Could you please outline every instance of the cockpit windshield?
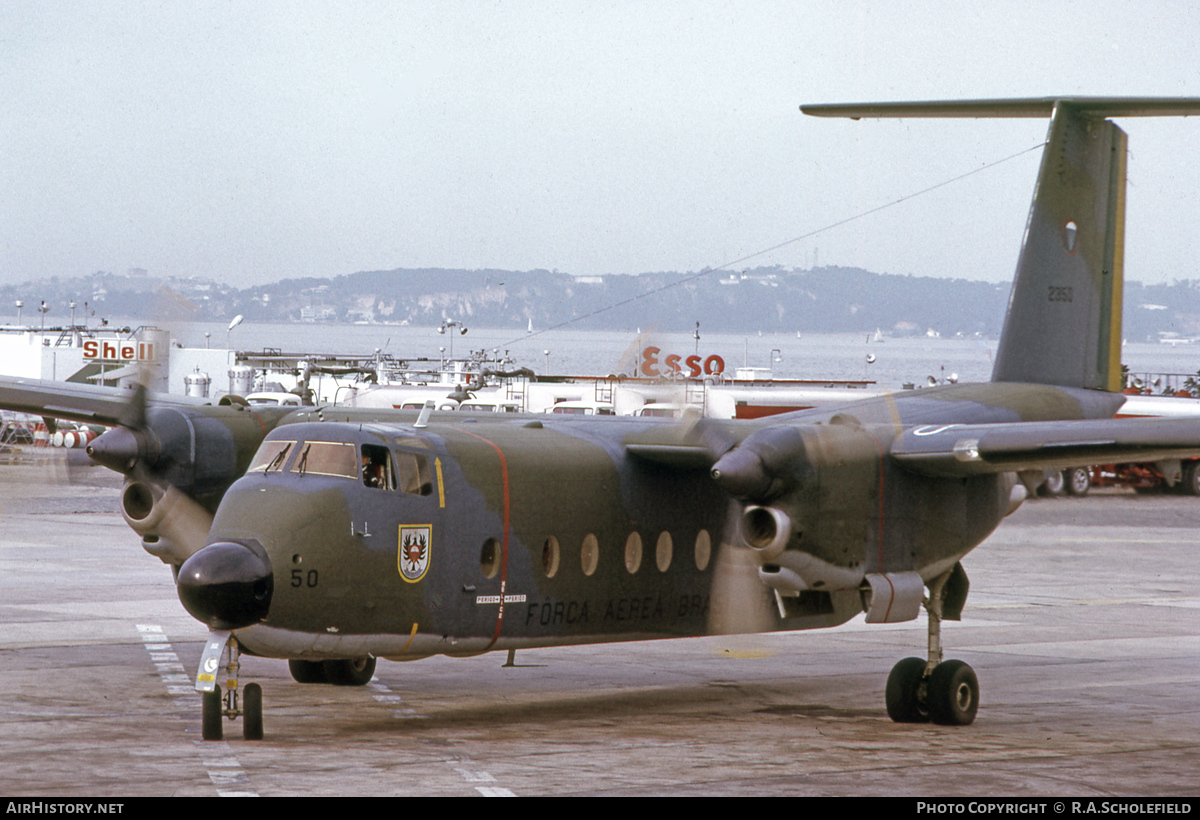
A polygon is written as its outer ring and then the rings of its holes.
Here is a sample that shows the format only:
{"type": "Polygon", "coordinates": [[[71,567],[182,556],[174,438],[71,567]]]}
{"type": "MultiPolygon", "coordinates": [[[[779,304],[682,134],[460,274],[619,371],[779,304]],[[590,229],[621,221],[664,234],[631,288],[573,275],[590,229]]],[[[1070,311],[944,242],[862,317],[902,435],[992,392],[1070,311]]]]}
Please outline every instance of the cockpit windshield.
{"type": "MultiPolygon", "coordinates": [[[[247,473],[333,476],[361,480],[367,487],[428,496],[433,490],[431,459],[426,454],[403,451],[395,453],[386,445],[362,444],[360,449],[354,443],[286,440],[268,440],[263,442],[248,468],[247,473]]],[[[429,446],[419,439],[405,439],[407,445],[429,446]]]]}
{"type": "Polygon", "coordinates": [[[311,474],[343,477],[357,479],[359,474],[355,445],[349,443],[309,441],[302,445],[290,468],[291,472],[302,474],[311,474]]]}
{"type": "Polygon", "coordinates": [[[268,473],[274,471],[281,470],[285,467],[288,456],[296,441],[269,440],[263,442],[256,453],[247,471],[268,473]]]}

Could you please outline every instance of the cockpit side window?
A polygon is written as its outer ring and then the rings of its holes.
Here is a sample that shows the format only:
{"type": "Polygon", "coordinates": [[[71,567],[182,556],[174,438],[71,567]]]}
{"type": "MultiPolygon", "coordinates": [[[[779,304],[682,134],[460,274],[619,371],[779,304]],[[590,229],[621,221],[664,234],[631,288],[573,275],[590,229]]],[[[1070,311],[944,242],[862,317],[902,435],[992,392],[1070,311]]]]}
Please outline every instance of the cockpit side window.
{"type": "Polygon", "coordinates": [[[396,477],[390,453],[387,447],[377,445],[363,444],[362,449],[361,462],[363,482],[366,486],[389,490],[396,489],[396,477]]]}
{"type": "Polygon", "coordinates": [[[428,456],[409,452],[399,452],[398,457],[398,466],[399,486],[402,491],[409,494],[428,495],[432,493],[432,478],[428,456]]]}

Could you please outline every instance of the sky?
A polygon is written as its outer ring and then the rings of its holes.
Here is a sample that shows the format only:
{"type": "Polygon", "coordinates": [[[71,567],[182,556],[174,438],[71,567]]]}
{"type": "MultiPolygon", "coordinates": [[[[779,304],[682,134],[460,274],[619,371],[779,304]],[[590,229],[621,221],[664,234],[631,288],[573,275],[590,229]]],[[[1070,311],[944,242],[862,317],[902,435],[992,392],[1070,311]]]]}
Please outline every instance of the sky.
{"type": "MultiPolygon", "coordinates": [[[[803,116],[801,103],[1081,95],[1200,96],[1200,2],[1020,2],[567,2],[269,2],[33,2],[6,0],[0,4],[0,284],[141,268],[160,276],[196,276],[242,287],[284,279],[406,267],[544,269],[584,275],[756,267],[859,266],[876,272],[1008,281],[1015,268],[1047,123],[1041,120],[835,120],[803,116]],[[829,230],[815,231],[972,171],[969,177],[829,230]]],[[[1130,136],[1126,278],[1150,283],[1200,278],[1200,118],[1118,119],[1130,136]]]]}

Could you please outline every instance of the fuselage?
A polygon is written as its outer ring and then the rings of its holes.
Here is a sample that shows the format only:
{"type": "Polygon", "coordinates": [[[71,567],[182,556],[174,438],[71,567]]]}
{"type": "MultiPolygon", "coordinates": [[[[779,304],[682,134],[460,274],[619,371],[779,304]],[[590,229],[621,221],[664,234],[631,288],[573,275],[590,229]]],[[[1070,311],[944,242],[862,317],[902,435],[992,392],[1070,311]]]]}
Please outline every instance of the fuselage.
{"type": "Polygon", "coordinates": [[[869,573],[918,572],[925,580],[947,570],[987,536],[1009,510],[1014,478],[1010,473],[944,480],[908,473],[887,457],[894,436],[915,425],[1110,417],[1121,401],[1111,394],[1037,386],[988,384],[926,390],[751,422],[704,422],[694,427],[653,419],[521,418],[464,422],[435,415],[424,428],[409,422],[312,421],[307,413],[279,426],[266,438],[249,471],[228,490],[217,511],[208,542],[244,544],[267,555],[273,584],[266,618],[237,632],[239,642],[253,653],[292,658],[341,658],[371,655],[400,659],[534,646],[835,626],[863,610],[863,577],[869,573]],[[772,478],[769,489],[729,490],[709,472],[717,455],[773,437],[789,442],[788,474],[772,478]],[[751,504],[775,511],[791,528],[781,554],[748,550],[742,515],[751,504]],[[702,447],[714,452],[707,460],[693,456],[702,447]],[[673,444],[693,457],[671,457],[673,444]]]}
{"type": "Polygon", "coordinates": [[[255,540],[269,553],[275,576],[270,614],[264,623],[238,634],[250,650],[292,657],[378,655],[401,657],[434,653],[469,653],[505,647],[703,634],[706,623],[712,562],[727,514],[728,501],[702,470],[673,471],[658,467],[631,469],[616,440],[521,424],[436,424],[421,430],[392,424],[290,424],[272,433],[263,450],[287,446],[290,452],[274,469],[254,468],[227,493],[214,522],[210,540],[255,540]],[[333,454],[314,470],[311,461],[322,450],[333,454]]]}

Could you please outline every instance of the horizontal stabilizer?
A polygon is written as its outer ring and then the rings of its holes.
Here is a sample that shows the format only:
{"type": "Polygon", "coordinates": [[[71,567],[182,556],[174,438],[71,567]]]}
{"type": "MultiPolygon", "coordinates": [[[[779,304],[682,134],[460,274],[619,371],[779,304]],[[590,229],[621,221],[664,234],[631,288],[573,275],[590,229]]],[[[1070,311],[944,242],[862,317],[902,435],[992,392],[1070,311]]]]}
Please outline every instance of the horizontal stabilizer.
{"type": "Polygon", "coordinates": [[[1122,387],[1120,355],[1124,265],[1124,243],[1127,137],[1108,117],[1200,115],[1200,98],[1124,97],[1049,97],[1043,98],[804,105],[800,110],[813,116],[860,118],[903,117],[1046,117],[1050,125],[992,377],[993,382],[1046,384],[1118,392],[1122,387]]]}
{"type": "Polygon", "coordinates": [[[1200,116],[1200,98],[1122,97],[1046,97],[1040,98],[894,102],[802,105],[801,112],[812,116],[843,117],[855,119],[908,117],[915,118],[1049,118],[1058,103],[1064,103],[1080,114],[1096,118],[1142,116],[1200,116]]]}
{"type": "Polygon", "coordinates": [[[1034,422],[1011,424],[953,425],[922,426],[908,430],[894,440],[891,457],[909,471],[937,477],[960,477],[1001,472],[1061,468],[1111,463],[1147,462],[1200,456],[1200,419],[1105,419],[1084,421],[1034,422]]]}

